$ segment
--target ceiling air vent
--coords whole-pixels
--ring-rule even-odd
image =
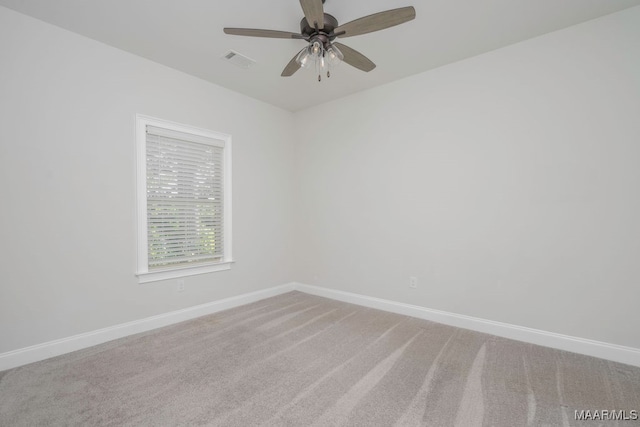
[[[230,50],[220,59],[222,59],[235,65],[241,68],[246,69],[250,68],[250,67],[257,62],[237,52]]]

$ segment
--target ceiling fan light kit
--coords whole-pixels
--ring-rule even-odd
[[[299,0],[304,13],[300,25],[300,34],[283,31],[239,28],[223,28],[226,34],[258,37],[296,39],[306,40],[307,45],[293,57],[284,69],[281,76],[286,77],[292,76],[298,69],[303,68],[315,69],[318,76],[318,81],[322,81],[322,75],[330,76],[330,70],[338,65],[343,61],[352,66],[366,72],[373,70],[376,66],[373,62],[359,52],[333,40],[339,37],[347,37],[359,35],[381,30],[413,20],[416,16],[414,8],[410,6],[381,12],[363,17],[339,26],[337,19],[331,15],[324,13],[323,0]]]
[[[319,41],[314,41],[300,51],[296,57],[296,62],[303,68],[315,68],[318,75],[318,81],[321,81],[322,74],[326,74],[329,79],[330,76],[330,70],[340,64],[344,57],[341,51],[335,46],[329,43],[328,44],[329,48],[325,49],[324,44]]]

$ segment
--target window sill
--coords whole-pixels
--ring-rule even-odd
[[[170,279],[178,278],[195,275],[203,274],[220,271],[229,270],[233,261],[225,261],[220,263],[174,268],[163,270],[158,270],[149,272],[137,273],[139,283],[145,283]]]

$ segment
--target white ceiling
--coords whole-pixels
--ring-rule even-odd
[[[305,41],[234,36],[223,34],[223,27],[261,28],[299,32],[299,22],[303,15],[298,0],[240,0],[224,2],[220,0],[101,0],[0,0],[1,5],[138,55],[280,107],[295,111],[524,40],[640,4],[640,0],[328,0],[324,6],[326,12],[336,17],[341,24],[366,15],[394,8],[414,5],[417,17],[413,21],[375,33],[339,40],[366,55],[378,65],[371,73],[364,73],[344,64],[333,72],[331,78],[318,83],[314,72],[303,69],[287,79],[279,76],[287,62],[304,46]],[[244,70],[220,59],[230,48],[258,61],[251,69]]]

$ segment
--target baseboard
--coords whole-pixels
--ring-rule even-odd
[[[530,343],[600,358],[640,367],[640,349],[633,348],[565,335],[468,316],[352,293],[294,282],[287,284],[236,296],[212,302],[97,330],[4,353],[0,354],[0,371],[9,369],[96,345],[116,339],[166,326],[250,303],[295,290],[336,300],[405,315]]]
[[[640,367],[640,349],[612,344],[550,332],[458,314],[387,300],[321,287],[298,283],[294,283],[293,288],[299,291],[332,299],[419,318],[471,330],[534,344],[600,358]]]
[[[9,369],[89,347],[116,339],[166,326],[250,303],[281,294],[294,290],[294,284],[283,285],[236,296],[134,321],[68,337],[0,354],[0,371]]]

